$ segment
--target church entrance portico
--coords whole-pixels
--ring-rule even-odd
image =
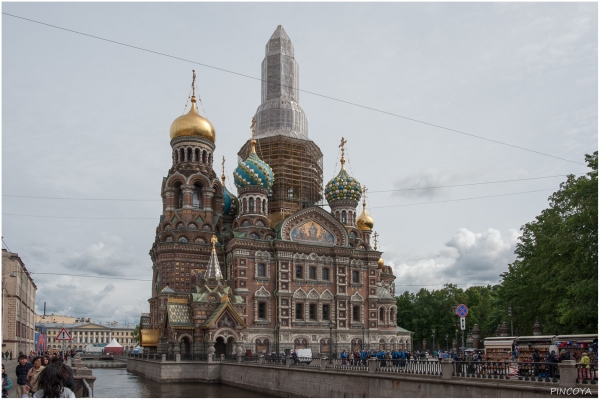
[[[216,341],[215,346],[215,353],[219,358],[222,354],[226,354],[227,346],[226,347],[225,339],[221,336],[219,336]]]

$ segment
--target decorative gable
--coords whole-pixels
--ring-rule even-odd
[[[311,207],[299,211],[293,214],[282,222],[280,231],[281,239],[304,243],[311,243],[329,246],[340,246],[347,247],[349,242],[347,232],[344,226],[329,213],[318,207]]]

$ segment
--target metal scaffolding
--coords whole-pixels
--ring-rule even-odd
[[[258,139],[256,149],[258,156],[270,166],[274,173],[275,180],[269,200],[269,211],[272,227],[287,216],[303,208],[312,206],[322,200],[323,174],[323,155],[319,147],[313,141],[294,138],[288,136],[278,135]],[[247,141],[237,154],[244,161],[250,154],[250,141]]]

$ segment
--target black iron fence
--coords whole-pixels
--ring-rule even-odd
[[[378,365],[377,366],[376,371],[408,374],[441,376],[442,374],[441,363],[437,361],[415,360],[409,360],[395,359],[389,360],[377,360]]]
[[[368,369],[367,359],[356,359],[342,358],[335,354],[332,358],[327,357],[327,361],[326,369],[347,370],[358,370],[367,371]]]
[[[594,364],[576,364],[577,370],[577,378],[576,382],[583,384],[598,384],[598,363]]]
[[[515,379],[527,381],[548,382],[558,382],[560,377],[560,368],[558,363],[538,362],[511,362],[467,361],[453,362],[453,376],[494,379]],[[577,364],[577,370],[578,374],[577,383],[584,383],[597,384],[597,364],[587,365]]]

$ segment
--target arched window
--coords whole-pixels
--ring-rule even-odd
[[[309,270],[309,279],[316,279],[316,268],[314,267],[310,267]]]
[[[201,189],[199,186],[194,185],[194,187],[192,199],[192,204],[193,208],[201,208],[202,204],[202,200]]]
[[[352,282],[355,283],[359,283],[359,272],[357,271],[352,271]]]
[[[246,213],[247,211],[247,200],[245,197],[242,202],[243,213]]]
[[[263,214],[266,214],[267,213],[266,208],[266,201],[264,198],[262,201],[262,210]]]
[[[352,212],[348,212],[348,219],[351,225],[352,224],[354,223],[353,218],[353,214]]]
[[[259,264],[257,270],[257,276],[261,277],[265,277],[266,275],[266,269],[264,264]]]
[[[184,148],[180,148],[179,153],[179,163],[184,162],[185,158]]]
[[[347,223],[347,215],[345,210],[343,211],[342,212],[342,218],[341,222],[345,224]]]
[[[391,308],[389,318],[390,322],[394,322],[394,310],[392,309]]]
[[[380,321],[384,321],[384,309],[382,308],[380,308],[379,317]]]
[[[189,148],[187,150],[187,161],[190,162],[192,161],[192,150],[193,149]]]
[[[176,192],[175,201],[175,207],[178,208],[182,208],[183,206],[183,192],[181,188],[181,183],[179,182],[178,181],[175,185]]]
[[[249,200],[249,212],[254,212],[254,198],[250,197]]]
[[[205,151],[203,151],[202,156],[202,161],[205,165],[207,161],[207,152]]]
[[[195,162],[199,162],[200,158],[200,151],[199,149],[195,149]]]
[[[256,201],[256,208],[257,213],[261,213],[261,202],[259,198],[257,198]]]
[[[329,269],[325,268],[322,271],[322,280],[329,280]]]

